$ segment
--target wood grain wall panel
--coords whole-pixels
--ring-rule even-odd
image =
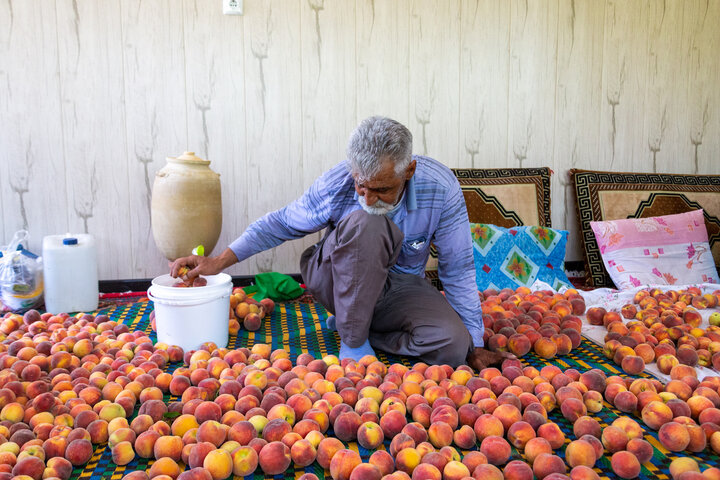
[[[570,232],[566,254],[571,258],[581,258],[580,241],[572,183],[568,173],[568,168],[585,168],[592,169],[599,153],[600,133],[600,113],[602,85],[602,51],[604,27],[604,4],[593,0],[559,0],[558,19],[557,73],[555,103],[554,150],[552,157],[552,202],[551,206],[552,224]]]
[[[246,103],[246,143],[247,157],[244,164],[248,187],[248,220],[251,222],[268,212],[282,207],[299,196],[304,190],[303,184],[301,85],[300,1],[269,0],[245,1],[244,32]],[[303,247],[302,240],[296,240],[254,257],[246,262],[251,273],[275,270],[299,272],[299,260]]]
[[[509,50],[510,4],[504,0],[485,1],[481,0],[463,0],[461,3],[460,76],[459,141],[459,165],[468,168],[499,168],[508,166],[507,143],[509,68],[510,61]]]
[[[132,278],[131,260],[133,248],[130,233],[130,210],[128,206],[128,178],[125,103],[123,77],[117,73],[123,71],[120,1],[111,1],[100,3],[90,0],[73,1],[57,0],[57,31],[62,123],[66,164],[65,179],[68,191],[69,230],[92,233],[97,241],[99,278]]]
[[[408,92],[410,69],[409,0],[400,0],[389,2],[378,2],[374,0],[357,0],[355,7],[356,11],[356,50],[357,90],[355,94],[357,109],[356,123],[365,118],[374,115],[389,116],[409,127],[411,117]],[[418,134],[413,131],[415,147],[417,152]]]
[[[381,2],[373,0],[246,0],[243,16],[223,16],[220,5],[197,0],[170,1],[8,0],[0,9],[0,245],[26,223],[32,236],[31,247],[39,251],[42,236],[69,230],[94,233],[99,245],[101,279],[151,277],[166,272],[166,264],[151,240],[148,191],[156,173],[167,157],[189,149],[210,160],[222,179],[224,227],[215,253],[223,249],[255,219],[296,199],[322,171],[344,158],[347,137],[360,120],[371,115],[388,115],[406,124],[415,136],[414,152],[426,153],[450,166],[477,168],[547,166],[553,168],[552,226],[571,230],[568,260],[582,258],[571,234],[576,231],[574,204],[566,173],[572,167],[624,171],[661,171],[720,174],[720,0],[510,0],[402,0]],[[300,252],[320,235],[312,235],[232,267],[230,274],[251,274],[267,270],[297,272]]]
[[[693,165],[690,160],[692,147],[687,131],[684,126],[688,124],[687,93],[685,86],[688,76],[688,67],[689,61],[686,48],[683,48],[683,24],[685,4],[682,0],[671,0],[664,2],[654,2],[650,4],[648,25],[649,36],[648,41],[647,82],[645,92],[645,106],[644,137],[646,141],[645,164],[648,171],[666,173],[670,172],[691,173]]]
[[[409,96],[410,118],[408,126],[414,133],[414,153],[431,156],[450,167],[460,167],[458,143],[459,82],[460,4],[459,0],[439,2],[432,0],[412,0],[410,7],[410,25],[409,54],[411,69],[409,77]],[[436,53],[444,52],[441,56]]]
[[[601,115],[601,137],[600,156],[596,165],[598,170],[629,171],[647,171],[653,167],[648,160],[648,143],[643,134],[648,55],[648,22],[650,2],[645,0],[630,2],[619,0],[607,0],[605,8],[605,21],[603,63],[603,83]]]
[[[517,167],[546,166],[552,163],[554,123],[557,46],[558,0],[547,0],[528,2],[521,0],[513,0],[511,4],[509,96],[508,143],[508,156],[510,160],[510,166]]]
[[[166,156],[175,156],[188,147],[185,93],[185,61],[182,9],[172,7],[173,1],[142,2],[136,0],[120,3],[123,53],[123,62],[126,122],[128,191],[126,200],[127,208],[130,212],[130,240],[132,247],[132,255],[130,261],[132,278],[147,278],[167,269],[167,261],[155,244],[151,228],[151,195],[156,172],[166,165]]]
[[[347,142],[350,134],[356,125],[357,109],[356,99],[357,81],[355,38],[355,3],[312,0],[300,2],[301,12],[302,86],[302,189],[308,188],[321,174],[345,159]],[[322,232],[304,238],[301,243],[306,247],[320,240]]]
[[[218,255],[242,232],[253,218],[248,218],[249,198],[261,195],[260,185],[249,177],[247,153],[246,122],[255,122],[252,113],[247,110],[245,100],[246,91],[244,17],[219,15],[216,9],[207,8],[206,3],[201,0],[187,0],[183,7],[184,28],[185,70],[179,80],[184,79],[186,86],[186,98],[182,104],[187,106],[187,144],[177,145],[180,150],[185,148],[210,161],[210,168],[220,175],[223,210],[223,229],[213,252]],[[252,272],[246,261],[227,269],[230,274],[247,274]]]
[[[691,154],[691,173],[706,174],[720,174],[720,91],[718,87],[720,83],[720,29],[717,25],[720,21],[720,0],[691,0],[683,4],[685,9],[684,19],[683,40],[687,42],[687,49],[683,52],[688,55],[687,109],[689,114],[684,129],[685,135],[689,135],[692,147]]]
[[[17,230],[26,229],[30,235],[29,249],[40,254],[42,247],[42,237],[49,234],[60,234],[68,231],[67,196],[63,150],[63,136],[60,115],[59,79],[57,69],[57,38],[55,8],[40,8],[40,1],[5,3],[0,7],[0,98],[0,206],[3,210],[0,216],[0,245],[5,245]]]

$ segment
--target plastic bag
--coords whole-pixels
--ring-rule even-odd
[[[2,248],[0,263],[0,291],[2,302],[7,309],[17,312],[21,312],[42,304],[43,296],[43,276],[42,259],[24,248],[23,243],[27,244],[28,232],[24,230],[17,231],[7,246]]]

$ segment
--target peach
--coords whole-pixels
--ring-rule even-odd
[[[601,440],[606,449],[611,453],[617,452],[625,449],[629,438],[625,431],[618,427],[612,425],[605,428],[602,433]]]
[[[75,466],[85,465],[90,459],[92,457],[93,451],[92,443],[88,440],[82,439],[78,439],[68,443],[65,453],[65,458],[71,462]]]
[[[467,467],[470,472],[474,471],[477,466],[481,464],[487,463],[487,459],[484,454],[478,451],[469,451],[464,455],[462,459],[462,463]]]
[[[689,443],[685,450],[692,452],[700,452],[704,451],[707,445],[707,439],[705,434],[701,426],[695,425],[688,425],[684,427],[687,429],[690,439]]]
[[[382,475],[388,475],[394,471],[394,461],[390,454],[383,450],[378,450],[371,455],[368,461],[368,463],[377,467]]]
[[[584,416],[575,421],[573,428],[573,432],[576,437],[579,438],[582,436],[587,434],[595,436],[599,438],[602,432],[602,428],[597,420],[588,416]]]
[[[686,449],[690,441],[690,436],[686,426],[671,421],[661,426],[658,432],[658,439],[664,447],[670,451],[679,452]]]
[[[317,461],[320,466],[326,469],[330,468],[330,463],[335,454],[340,450],[344,449],[345,447],[341,441],[336,438],[329,437],[322,440],[317,447]]]
[[[260,427],[259,431],[261,431],[264,439],[269,442],[279,441],[288,433],[292,431],[290,424],[281,419],[276,419],[268,422],[267,419],[258,415],[250,418],[249,422],[255,424],[256,430]]]
[[[45,452],[46,458],[60,457],[64,457],[67,445],[69,443],[65,437],[61,436],[56,436],[47,439],[43,444],[43,448]]]
[[[442,480],[442,474],[440,470],[435,466],[431,464],[427,463],[421,463],[413,470],[412,477],[413,480]]]
[[[117,465],[126,465],[132,461],[135,457],[135,452],[132,445],[129,441],[123,441],[116,444],[112,449],[111,453],[112,457],[112,461]]]
[[[469,470],[462,462],[453,460],[446,464],[443,470],[443,480],[460,480],[467,477],[471,476]]]
[[[575,422],[579,418],[587,414],[587,410],[582,400],[578,400],[577,398],[569,398],[561,403],[561,411],[563,415],[567,420],[571,422]]]
[[[690,457],[678,457],[671,462],[669,466],[669,470],[673,480],[677,480],[683,473],[690,472],[699,472],[700,470],[698,463],[694,459]]]
[[[536,436],[535,431],[530,424],[524,421],[520,421],[511,425],[507,432],[507,439],[516,449],[524,449],[528,441]]]
[[[511,425],[521,420],[522,416],[519,410],[516,406],[509,404],[504,404],[502,405],[498,405],[493,412],[492,415],[498,419],[499,419],[503,426],[505,431],[509,429]]]
[[[34,456],[29,456],[18,460],[12,469],[12,473],[15,477],[23,475],[34,480],[40,480],[45,469],[44,461]]]
[[[645,368],[645,364],[644,360],[640,356],[634,355],[627,355],[622,359],[621,366],[624,371],[629,374],[634,375],[638,375],[643,372]]]
[[[613,421],[612,425],[621,429],[626,433],[629,439],[638,438],[642,438],[644,434],[642,427],[633,419],[629,417],[618,417]]]
[[[496,466],[488,464],[482,464],[477,466],[473,472],[472,478],[476,479],[491,480],[503,480],[504,478],[503,474]]]
[[[518,460],[513,460],[507,464],[503,470],[504,478],[507,480],[533,480],[533,471],[531,467],[526,463],[522,461]]]
[[[611,458],[611,466],[614,473],[624,479],[631,479],[635,478],[640,474],[641,466],[636,456],[628,451],[618,451],[613,454]]]
[[[148,430],[138,435],[134,443],[134,447],[136,452],[139,457],[144,458],[149,458],[153,457],[154,453],[153,452],[155,443],[160,436],[158,433],[152,430]]]
[[[228,427],[219,423],[219,422],[212,420],[207,420],[198,427],[196,436],[197,442],[208,442],[214,444],[217,448],[226,441]]]
[[[309,440],[301,439],[292,444],[290,452],[292,461],[297,465],[301,466],[305,466],[309,465],[315,461],[317,453],[316,449]]]
[[[555,455],[543,453],[543,454],[538,455],[533,463],[533,471],[538,480],[544,479],[545,477],[554,473],[565,474],[567,471],[567,467],[561,458]]]
[[[673,419],[673,411],[665,404],[658,401],[651,401],[642,409],[641,416],[646,425],[655,430],[658,430],[663,425]]]
[[[603,325],[603,319],[606,313],[605,309],[601,307],[592,307],[586,311],[586,315],[588,322],[592,325]]]
[[[510,457],[511,453],[511,448],[509,443],[503,438],[499,436],[488,436],[482,440],[479,451],[485,455],[489,463],[496,465],[504,465]]]
[[[152,465],[147,472],[150,479],[161,476],[176,479],[180,475],[181,471],[175,460],[167,457],[163,457],[157,459]]]
[[[570,475],[570,480],[600,480],[599,476],[592,468],[585,466],[582,465],[575,467],[571,470]]]
[[[349,480],[351,473],[355,467],[362,463],[361,457],[358,453],[348,449],[341,449],[335,453],[330,463],[330,472],[333,480]]]
[[[597,459],[596,452],[592,445],[583,440],[576,440],[571,442],[566,446],[565,453],[565,457],[566,461],[571,468],[581,465],[589,467],[593,467]]]
[[[474,425],[474,430],[479,441],[480,441],[489,436],[503,436],[505,431],[503,424],[498,418],[490,414],[482,414],[476,421]]]
[[[233,468],[233,461],[229,452],[223,449],[217,449],[209,452],[205,457],[203,463],[203,469],[209,472],[213,479],[214,480],[224,480],[232,474]]]
[[[556,343],[552,339],[545,337],[540,337],[534,344],[533,348],[535,353],[542,358],[546,359],[550,359],[556,356],[558,349]]]
[[[155,442],[153,448],[153,452],[156,459],[163,457],[167,457],[177,462],[181,460],[181,456],[183,445],[181,438],[176,436],[164,435],[166,436],[160,436]]]
[[[646,463],[651,460],[654,450],[651,444],[645,440],[640,438],[633,438],[628,442],[626,447],[629,452],[634,454],[640,463],[642,464]]]
[[[549,422],[545,424],[540,426],[537,431],[537,435],[543,438],[548,441],[553,450],[560,448],[564,444],[565,440],[565,436],[564,434],[558,425],[552,422]]]
[[[455,444],[461,449],[468,450],[476,445],[476,436],[473,430],[473,428],[468,425],[463,425],[453,433],[453,440]],[[534,430],[533,433],[534,436]]]
[[[447,423],[441,422],[431,424],[428,430],[428,437],[431,444],[437,448],[450,445],[453,439],[453,429]]]
[[[419,453],[415,448],[410,447],[400,450],[395,457],[395,465],[396,469],[411,475],[413,471],[421,462],[421,457]]]
[[[69,461],[62,457],[54,457],[47,460],[45,470],[42,477],[46,478],[49,476],[59,478],[62,480],[68,480],[72,474],[73,466]]]
[[[215,450],[215,446],[213,444],[206,442],[199,442],[201,443],[191,444],[190,446],[188,458],[187,463],[190,468],[195,468],[202,467],[204,463],[205,458],[211,451]]]
[[[383,431],[377,423],[371,422],[364,422],[359,428],[357,432],[357,440],[360,445],[367,449],[375,449],[383,443],[384,437]]]
[[[524,453],[527,460],[532,464],[537,456],[542,453],[552,454],[553,450],[549,442],[545,439],[541,437],[536,437],[529,440],[525,446]]]

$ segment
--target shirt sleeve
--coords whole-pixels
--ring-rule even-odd
[[[251,224],[242,235],[232,242],[229,247],[235,254],[238,261],[242,261],[258,253],[275,247],[286,241],[300,238],[323,229],[329,224],[333,194],[331,190],[332,182],[330,171],[319,177],[301,197],[281,209],[268,213]]]
[[[476,281],[476,274],[474,265],[471,235],[466,205],[458,182],[455,180],[447,195],[440,220],[434,238],[434,243],[438,251],[438,273],[444,289],[447,300],[459,315],[470,333],[475,347],[480,347],[484,345],[483,339],[484,329],[482,318],[480,301]]]

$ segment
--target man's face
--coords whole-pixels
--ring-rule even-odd
[[[393,162],[389,161],[384,161],[381,169],[373,178],[367,179],[363,178],[357,173],[352,173],[355,183],[355,189],[359,197],[359,202],[365,211],[372,214],[383,215],[389,212],[397,204],[401,197],[404,188],[405,182],[413,176],[417,162],[414,160],[408,165],[407,169],[399,174],[395,172]]]

